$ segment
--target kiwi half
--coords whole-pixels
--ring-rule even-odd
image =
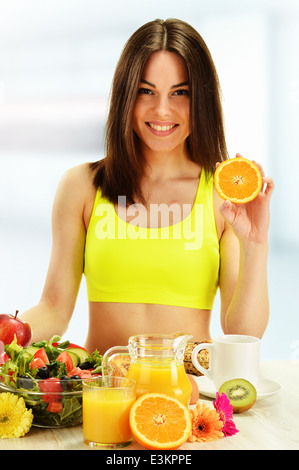
[[[256,400],[257,395],[255,387],[248,381],[240,378],[227,381],[220,386],[219,391],[219,396],[221,393],[225,393],[233,407],[233,413],[241,413],[249,410],[254,404]]]

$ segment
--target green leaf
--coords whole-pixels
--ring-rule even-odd
[[[55,335],[49,340],[49,344],[53,345],[51,344],[53,343],[58,343],[60,341],[61,337],[59,335]]]
[[[7,362],[3,364],[0,370],[0,376],[5,385],[11,387],[16,388],[16,383],[19,369],[17,365],[10,361],[7,361]]]
[[[71,397],[73,398],[66,398],[62,400],[63,404],[63,408],[60,414],[60,417],[62,421],[66,421],[73,420],[73,416],[76,412],[80,411],[81,414],[82,399],[80,397],[80,399],[76,397]]]
[[[5,351],[10,357],[13,362],[21,352],[23,351],[23,347],[19,345],[18,346],[16,334],[15,336],[14,334],[14,338],[12,342],[4,347]]]

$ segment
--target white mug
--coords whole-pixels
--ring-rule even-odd
[[[220,387],[224,382],[233,379],[241,378],[250,381],[256,388],[259,378],[260,346],[260,339],[252,336],[240,335],[225,335],[214,339],[213,338],[212,343],[202,343],[198,345],[193,349],[191,358],[193,364],[198,370],[212,381],[218,391]],[[209,353],[209,369],[202,368],[197,359],[197,353],[203,349],[207,349]]]

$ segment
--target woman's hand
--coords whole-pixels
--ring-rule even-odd
[[[265,177],[264,171],[260,164],[255,162],[261,173],[263,183],[261,191],[255,199],[245,204],[234,204],[227,200],[222,203],[219,209],[226,222],[231,228],[241,243],[253,242],[256,243],[266,243],[268,238],[268,232],[270,220],[270,201],[274,188],[274,183],[271,177]]]

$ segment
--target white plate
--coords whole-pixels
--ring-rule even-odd
[[[279,384],[271,380],[265,378],[261,378],[256,388],[257,392],[257,400],[263,398],[270,396],[277,393],[281,388]],[[204,376],[196,377],[198,376],[193,376],[198,386],[199,392],[204,395],[210,398],[216,398],[216,390],[211,380]]]

